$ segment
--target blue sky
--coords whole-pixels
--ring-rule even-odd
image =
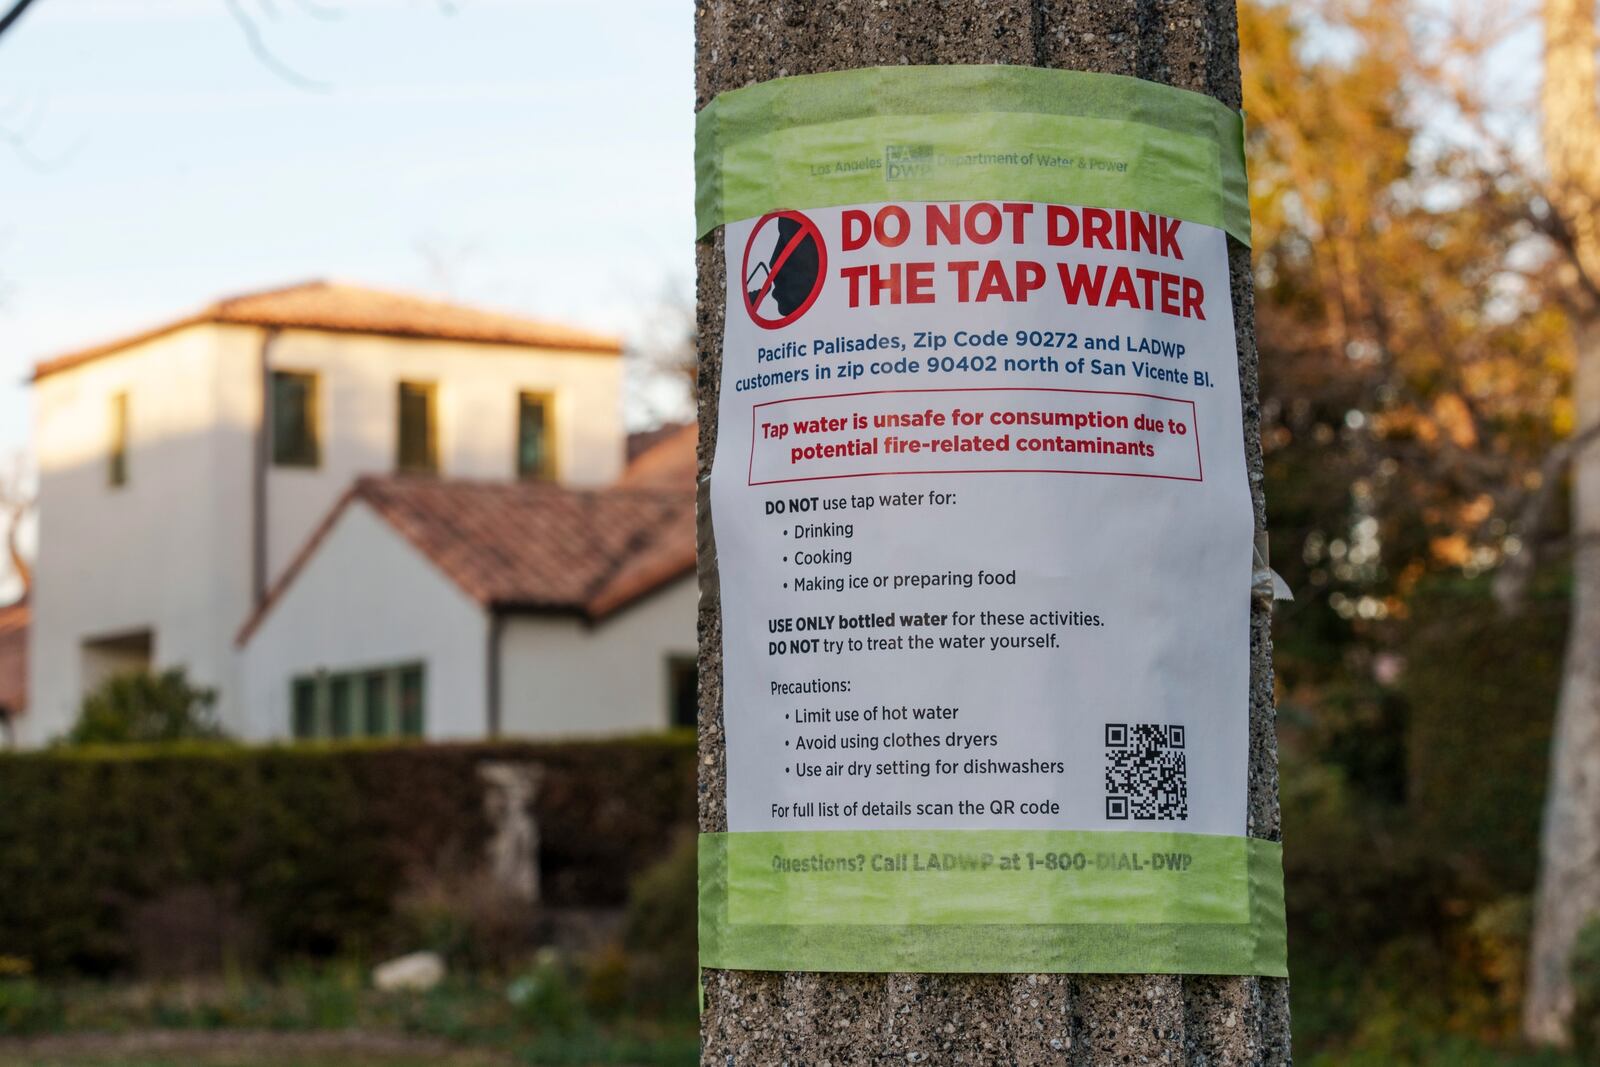
[[[28,432],[27,369],[39,358],[187,312],[218,296],[322,276],[425,292],[642,336],[671,286],[686,294],[692,279],[692,11],[672,0],[325,0],[239,0],[278,59],[327,90],[298,89],[257,59],[224,0],[38,0],[0,44],[0,134],[26,134],[22,152],[0,145],[0,455],[25,444]]]

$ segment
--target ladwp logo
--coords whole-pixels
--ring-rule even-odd
[[[886,180],[891,181],[929,177],[934,169],[935,156],[933,146],[925,145],[886,145],[884,151]]]

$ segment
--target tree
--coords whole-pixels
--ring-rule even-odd
[[[26,596],[31,584],[31,568],[22,548],[22,528],[35,507],[35,495],[24,458],[19,454],[11,463],[0,467],[0,528],[5,538],[5,562],[9,567],[21,585],[22,595]]]
[[[78,721],[63,742],[70,745],[151,743],[199,739],[219,739],[224,736],[213,711],[216,695],[213,690],[192,686],[181,667],[158,673],[136,670],[111,675],[83,699]]]
[[[693,294],[677,284],[670,282],[663,286],[661,295],[643,323],[640,337],[629,349],[626,410],[635,421],[647,425],[682,422],[693,418],[697,398],[698,342]]]
[[[1386,617],[1404,618],[1410,592],[1431,572],[1494,573],[1494,590],[1504,609],[1515,615],[1534,572],[1544,565],[1571,566],[1570,623],[1553,738],[1523,1026],[1535,1041],[1564,1042],[1573,1001],[1568,970],[1573,942],[1586,919],[1600,912],[1600,649],[1600,339],[1600,107],[1597,103],[1595,0],[1544,0],[1543,168],[1506,133],[1527,115],[1496,97],[1487,56],[1515,24],[1516,11],[1468,4],[1465,17],[1432,20],[1426,4],[1327,1],[1317,14],[1357,43],[1349,59],[1297,66],[1291,13],[1277,6],[1252,9],[1246,27],[1247,108],[1257,129],[1252,160],[1263,364],[1280,368],[1263,385],[1267,455],[1279,536],[1302,529],[1301,552],[1279,555],[1335,599],[1352,631],[1329,645],[1383,644]],[[1295,659],[1293,631],[1280,646],[1289,692],[1317,673]],[[1376,551],[1354,554],[1364,525]]]
[[[304,75],[278,57],[268,43],[255,16],[245,4],[245,0],[219,0],[239,28],[249,49],[261,64],[285,82],[305,90],[321,92],[330,89],[329,84]],[[24,14],[38,0],[11,0],[10,5],[0,5],[0,39],[16,26]],[[323,6],[310,0],[296,0],[298,7],[308,15],[323,21],[336,18],[342,13],[337,6]],[[277,9],[272,0],[257,0],[258,9],[268,18],[277,18]],[[458,9],[456,0],[436,0],[436,5],[443,14],[454,14]]]
[[[0,17],[0,37],[12,27],[22,16],[35,0],[16,0]]]
[[[1527,1036],[1541,1042],[1566,1043],[1573,1005],[1570,962],[1576,938],[1587,920],[1600,914],[1600,755],[1600,448],[1586,447],[1600,424],[1600,185],[1600,105],[1597,101],[1595,0],[1546,0],[1543,10],[1545,43],[1542,133],[1552,227],[1567,255],[1569,297],[1577,355],[1573,390],[1576,430],[1572,437],[1570,517],[1573,577],[1571,619],[1552,748],[1524,1023]]]
[[[1314,592],[1286,610],[1291,622],[1331,607],[1327,626],[1381,643],[1419,581],[1435,573],[1481,574],[1522,553],[1512,522],[1547,485],[1537,477],[1548,456],[1562,447],[1568,351],[1564,317],[1517,264],[1543,248],[1530,214],[1538,191],[1520,176],[1460,144],[1439,141],[1427,115],[1443,80],[1417,29],[1413,5],[1330,1],[1318,7],[1326,28],[1353,42],[1348,56],[1307,58],[1305,33],[1288,5],[1245,5],[1240,13],[1250,151],[1258,320],[1263,359],[1264,444],[1275,534],[1275,560],[1296,588]]]
[[[1573,938],[1600,898],[1600,620],[1600,447],[1600,329],[1596,279],[1600,279],[1600,136],[1596,111],[1594,0],[1550,0],[1545,9],[1544,168],[1515,139],[1531,108],[1492,78],[1492,47],[1515,27],[1516,12],[1473,4],[1445,19],[1422,4],[1325,1],[1316,15],[1351,48],[1305,54],[1295,12],[1282,5],[1248,5],[1242,19],[1251,155],[1265,449],[1276,563],[1301,595],[1279,618],[1276,637],[1285,704],[1328,760],[1369,798],[1387,788],[1398,805],[1409,783],[1406,711],[1377,680],[1379,662],[1413,629],[1416,594],[1434,580],[1492,574],[1494,591],[1508,613],[1516,614],[1535,572],[1574,577],[1562,694],[1552,746],[1542,868],[1523,1023],[1536,1040],[1561,1041],[1571,1004],[1567,967]],[[1421,812],[1411,811],[1391,824],[1403,831]]]

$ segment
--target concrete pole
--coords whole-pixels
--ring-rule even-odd
[[[933,1064],[1163,1064],[1220,1066],[1291,1063],[1287,981],[1252,977],[787,973],[709,970],[703,974],[702,1065],[832,1065],[902,1062]],[[717,93],[777,77],[879,65],[1008,63],[1130,75],[1212,95],[1233,109],[1241,105],[1235,0],[698,0],[696,7],[696,108],[703,108]],[[703,568],[700,639],[699,830],[726,831],[720,599]],[[1280,836],[1271,670],[1270,606],[1260,599],[1252,602],[1249,834],[1269,840]],[[697,248],[699,356],[700,474],[706,476],[715,447],[725,299],[722,231]],[[1248,466],[1258,532],[1265,523],[1249,249],[1230,241],[1230,264]]]

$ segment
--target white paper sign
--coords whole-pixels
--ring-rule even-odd
[[[926,828],[1144,829],[1242,835],[1245,831],[1248,731],[1248,624],[1252,534],[1224,232],[1138,212],[1032,203],[903,203],[779,212],[726,227],[728,301],[711,503],[721,581],[730,831]]]

